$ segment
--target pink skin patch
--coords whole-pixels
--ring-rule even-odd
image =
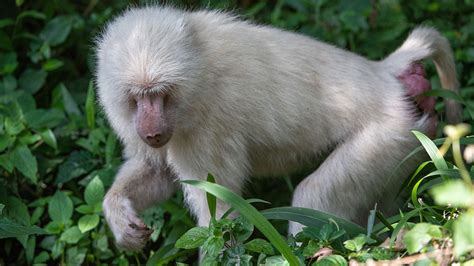
[[[426,78],[426,74],[423,65],[420,63],[412,63],[402,74],[397,77],[405,87],[408,96],[414,99],[419,109],[424,113],[429,114],[428,123],[427,134],[434,137],[436,133],[436,129],[438,122],[437,116],[434,111],[435,103],[435,98],[421,95],[425,92],[430,90],[431,88],[430,82]]]
[[[165,113],[165,97],[162,95],[148,95],[141,97],[136,97],[137,112],[135,118],[135,124],[137,132],[141,139],[151,147],[158,148],[166,144],[170,138],[172,130]]]

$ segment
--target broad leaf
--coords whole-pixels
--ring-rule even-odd
[[[200,227],[194,227],[189,230],[179,238],[176,242],[175,246],[176,248],[187,249],[193,249],[202,246],[204,243],[208,238],[210,236],[208,228]]]
[[[84,236],[80,229],[76,226],[73,226],[62,233],[60,237],[60,240],[65,242],[69,244],[77,244],[82,237]]]
[[[81,232],[84,233],[93,229],[99,224],[99,220],[100,220],[99,216],[96,214],[92,214],[90,215],[86,215],[80,218],[78,222],[78,227]]]
[[[0,218],[0,239],[14,237],[20,237],[29,235],[34,234],[45,234],[48,232],[46,232],[42,229],[36,226],[27,226],[20,224],[14,222],[5,218]]]
[[[206,254],[208,256],[213,257],[217,257],[221,252],[224,246],[224,242],[225,242],[222,236],[215,236],[208,238],[204,243],[202,249]]]
[[[60,67],[64,64],[61,60],[55,59],[48,59],[47,61],[43,63],[42,68],[46,71],[52,71]]]
[[[32,111],[25,114],[25,118],[27,122],[29,127],[33,129],[37,129],[52,128],[58,125],[63,121],[65,117],[63,112],[57,109],[50,109],[46,110],[42,109],[38,109]]]
[[[431,192],[437,204],[454,207],[465,207],[474,206],[474,191],[472,188],[472,186],[463,181],[464,180],[451,180],[443,183],[433,188]]]
[[[34,94],[42,87],[46,80],[47,74],[47,72],[43,70],[37,70],[29,68],[28,68],[21,74],[19,80],[19,84],[20,88],[31,94]]]
[[[49,215],[53,221],[57,221],[65,223],[72,217],[73,211],[73,204],[71,200],[65,193],[61,191],[57,191],[51,199],[48,205],[48,211]]]
[[[47,42],[52,46],[60,44],[64,42],[69,34],[72,26],[72,18],[69,16],[57,16],[48,22],[47,24],[40,34],[40,36],[43,40]]]
[[[437,238],[441,238],[442,234],[441,230],[439,226],[426,223],[420,223],[415,225],[412,229],[405,234],[403,239],[405,243],[408,252],[411,254],[418,252],[429,243],[432,239]]]
[[[472,209],[467,212],[463,214],[455,221],[453,225],[454,233],[453,240],[454,238],[454,250],[456,255],[459,256],[471,251],[474,251],[474,211]]]
[[[95,176],[89,183],[86,188],[84,193],[84,197],[87,204],[93,206],[98,203],[101,203],[103,199],[105,194],[104,187],[102,182],[98,176]]]
[[[94,169],[96,163],[93,159],[92,155],[88,152],[84,151],[73,151],[69,156],[64,163],[60,165],[57,176],[55,182],[56,184],[60,183],[64,183],[82,175],[89,173],[90,171]]]
[[[366,242],[367,239],[365,235],[360,235],[354,238],[344,242],[344,247],[349,250],[355,252],[359,252],[363,247]]]
[[[57,143],[56,138],[52,130],[51,129],[47,129],[43,131],[38,134],[40,135],[42,140],[47,144],[54,149],[57,149]]]
[[[37,163],[36,159],[28,148],[23,145],[19,145],[21,146],[16,147],[11,154],[11,161],[15,167],[17,169],[25,176],[30,179],[33,183],[37,183]]]
[[[245,249],[249,251],[266,254],[267,255],[274,255],[274,250],[271,244],[267,241],[266,240],[257,238],[250,241],[245,244]]]
[[[56,88],[55,90],[59,90],[62,97],[64,108],[67,114],[71,115],[72,114],[81,115],[81,112],[74,98],[70,93],[63,83],[60,83]]]

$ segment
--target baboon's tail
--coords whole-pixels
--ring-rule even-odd
[[[397,76],[401,74],[411,63],[425,59],[431,58],[435,65],[443,88],[453,91],[457,93],[459,85],[457,78],[454,60],[448,40],[444,37],[435,29],[428,27],[416,27],[411,33],[403,44],[398,49],[383,60],[384,66]],[[461,105],[457,102],[453,100],[445,99],[446,109],[446,118],[449,123],[459,123],[462,119],[462,113]]]

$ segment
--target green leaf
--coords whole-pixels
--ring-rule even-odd
[[[87,124],[90,129],[94,129],[95,125],[95,96],[93,82],[91,81],[90,80],[89,84],[87,96],[85,106],[86,114]]]
[[[8,173],[12,173],[12,172],[14,168],[13,162],[12,162],[10,157],[11,157],[9,153],[5,154],[0,155],[0,166],[2,166]]]
[[[184,180],[183,183],[195,186],[204,190],[214,195],[221,200],[229,204],[237,210],[240,214],[246,218],[266,236],[277,250],[281,252],[291,265],[299,265],[300,263],[297,257],[292,252],[290,248],[282,237],[269,221],[256,209],[250,204],[233,192],[220,185],[198,180]]]
[[[44,62],[42,66],[43,70],[48,71],[52,71],[59,68],[65,64],[60,60],[56,59],[49,59],[45,62]]]
[[[188,253],[177,253],[177,249],[175,249],[175,247],[174,243],[170,244],[165,244],[160,247],[148,260],[146,264],[146,266],[167,265],[167,263],[170,263],[176,256],[176,252],[179,256],[179,254],[189,254],[195,251],[191,250],[185,250],[185,252],[190,252]]]
[[[60,89],[59,90],[61,94],[64,106],[64,110],[65,110],[67,114],[72,115],[70,114],[81,115],[81,112],[74,98],[63,83],[60,83],[57,87],[56,89]]]
[[[350,240],[345,241],[344,243],[344,247],[349,250],[355,252],[359,252],[363,247],[366,242],[367,239],[365,235],[360,235]]]
[[[63,241],[69,244],[77,244],[82,237],[84,236],[80,229],[76,226],[73,226],[62,233],[59,240],[62,241]]]
[[[343,256],[339,255],[331,255],[323,257],[321,259],[312,264],[312,265],[317,266],[344,266],[348,265],[348,264],[346,260]]]
[[[5,210],[5,214],[8,218],[21,224],[27,225],[31,225],[31,218],[26,205],[20,198],[12,196],[9,196],[4,202],[6,206]]]
[[[19,105],[23,113],[27,113],[36,109],[36,103],[34,97],[30,94],[26,92],[22,91],[19,91],[20,93],[17,98],[18,105]]]
[[[210,213],[211,217],[214,218],[216,217],[216,197],[209,193],[206,193],[207,200],[208,206]],[[207,179],[208,182],[212,183],[216,183],[214,176],[210,174],[208,174]]]
[[[246,199],[246,203],[247,202],[251,204],[256,203],[262,203],[271,205],[271,203],[267,201],[259,199],[253,198],[249,199]],[[222,215],[220,219],[223,219],[228,217],[231,213],[235,211],[234,208],[231,207]]]
[[[433,162],[438,170],[447,169],[448,169],[448,166],[441,153],[431,139],[430,140],[427,136],[420,132],[416,131],[412,131],[421,143],[430,157]]]
[[[57,184],[61,183],[65,183],[75,178],[88,173],[95,168],[95,162],[93,156],[88,152],[80,150],[82,151],[73,151],[68,157],[64,163],[59,166],[58,173],[56,177],[55,183]]]
[[[274,250],[271,244],[267,241],[266,240],[257,238],[250,241],[245,244],[245,248],[246,250],[258,253],[262,253],[268,255],[274,255]]]
[[[0,218],[0,239],[7,238],[16,237],[20,237],[29,235],[34,234],[46,234],[47,232],[40,228],[36,226],[27,226],[17,223],[14,222],[6,218]]]
[[[219,265],[231,266],[236,265],[245,266],[249,266],[253,265],[251,262],[252,256],[248,255],[249,254],[244,254],[245,250],[242,246],[238,244],[238,245],[228,248],[226,247],[223,254],[222,258],[219,257],[220,261],[221,260]],[[258,261],[256,265],[261,265]],[[261,254],[260,256],[266,256],[262,254]],[[184,266],[186,265],[181,265]]]
[[[30,224],[34,224],[38,223],[43,214],[45,210],[46,209],[42,206],[37,206],[39,207],[36,207],[31,215]]]
[[[65,245],[64,242],[56,241],[58,242],[55,242],[51,249],[51,257],[54,259],[56,259],[63,254]]]
[[[83,233],[84,233],[93,229],[99,224],[99,220],[100,220],[99,216],[96,214],[92,214],[90,215],[86,215],[80,218],[78,222],[78,226],[80,231]]]
[[[11,75],[8,75],[3,78],[3,85],[5,92],[13,92],[16,88],[18,84],[17,80],[16,80],[15,76]]]
[[[95,245],[100,251],[105,252],[106,252],[109,246],[108,243],[108,239],[107,235],[102,235],[95,241]]]
[[[349,237],[355,237],[361,234],[365,234],[366,230],[362,227],[356,224],[333,215],[322,212],[312,209],[296,207],[280,207],[268,209],[261,211],[262,215],[268,219],[283,220],[288,220],[300,223],[308,227],[312,227],[319,228],[331,221],[335,221],[341,229],[343,229],[348,233]]]
[[[57,150],[57,143],[56,138],[52,130],[51,129],[47,129],[43,131],[38,134],[40,135],[42,140],[48,145],[54,149]]]
[[[315,240],[310,240],[307,245],[304,249],[303,251],[303,255],[304,257],[308,257],[313,256],[316,252],[322,248],[322,246],[319,242],[318,244],[319,241]]]
[[[15,139],[8,134],[1,134],[0,137],[0,152],[4,151],[6,149],[11,146],[14,142]]]
[[[2,215],[3,214],[3,210],[5,206],[5,205],[0,203],[0,215]]]
[[[11,160],[16,169],[17,169],[25,176],[30,179],[30,181],[36,184],[37,180],[37,163],[36,159],[32,154],[30,150],[24,145],[20,145],[15,148],[11,154]]]
[[[49,233],[52,234],[59,234],[64,228],[64,223],[60,221],[51,221],[46,225],[44,229]]]
[[[278,266],[288,266],[291,264],[282,256],[271,256],[273,257],[268,257],[265,261],[265,265]]]
[[[474,210],[470,208],[470,210],[460,216],[453,224],[453,229],[454,233],[453,237],[454,243],[454,249],[456,256],[460,256],[468,252],[474,251]]]
[[[224,242],[225,242],[222,236],[214,236],[209,238],[204,242],[203,247],[203,251],[206,252],[206,255],[212,257],[216,257],[221,253],[224,246]]]
[[[29,68],[27,68],[20,76],[19,80],[19,84],[20,88],[31,94],[35,94],[44,84],[46,80],[47,74],[47,72],[43,70],[37,70]]]
[[[403,239],[407,249],[408,253],[411,254],[416,253],[422,250],[422,248],[426,246],[433,238],[441,238],[442,234],[441,230],[439,226],[426,223],[418,223],[409,231],[405,234]]]
[[[239,216],[233,220],[233,225],[232,229],[235,235],[236,240],[240,242],[242,242],[248,239],[252,234],[254,230],[254,225],[247,219],[243,216]]]
[[[463,102],[463,101],[462,97],[453,91],[448,90],[444,89],[433,89],[435,90],[430,90],[422,94],[425,96],[431,96],[442,97],[447,99],[451,99],[459,102]]]
[[[29,10],[22,12],[18,15],[17,20],[20,20],[26,18],[34,18],[40,20],[44,20],[48,17],[45,14],[35,10]]]
[[[18,143],[26,145],[29,145],[34,144],[40,141],[42,137],[37,134],[31,134],[30,132],[26,132],[26,133],[21,135],[18,139]]]
[[[67,249],[66,254],[66,261],[65,265],[84,265],[84,263],[83,263],[86,257],[86,253],[88,252],[88,249],[84,247],[83,248],[79,248],[76,246],[75,246]]]
[[[432,188],[431,192],[437,204],[445,206],[466,208],[474,205],[474,191],[470,185],[465,182],[461,180],[450,180]]]
[[[92,214],[94,213],[94,209],[93,206],[87,205],[80,205],[80,206],[76,208],[76,210],[78,213],[85,214]]]
[[[10,53],[0,53],[0,75],[5,75],[10,74],[14,72],[18,65],[17,57],[16,53],[12,52],[8,52]]]
[[[46,128],[52,128],[56,126],[61,123],[64,119],[64,113],[57,109],[50,109],[46,110],[42,109],[36,109],[25,114],[25,119],[28,123],[28,127],[39,130]]]
[[[6,133],[11,136],[17,135],[22,132],[25,128],[25,127],[22,121],[21,120],[17,120],[6,116],[4,124]]]
[[[70,219],[71,219],[73,212],[73,204],[70,198],[63,192],[58,190],[51,199],[48,205],[48,212],[50,217],[53,221],[57,221],[65,223]]]
[[[189,230],[179,238],[176,242],[175,246],[176,248],[187,249],[193,249],[202,246],[204,243],[208,238],[210,236],[208,228],[202,227],[194,227]]]
[[[105,152],[106,163],[109,164],[110,164],[115,157],[116,152],[117,148],[117,139],[114,133],[111,131],[108,136],[107,139],[106,143]]]
[[[34,264],[38,264],[47,262],[50,258],[48,253],[45,251],[41,251],[34,259]]]
[[[68,16],[57,16],[48,22],[45,27],[40,34],[40,38],[47,42],[52,46],[55,46],[64,42],[69,34],[72,26],[72,17]]]
[[[3,19],[0,19],[0,29],[5,27],[10,26],[15,24],[15,21],[11,19],[7,18]]]
[[[95,176],[89,183],[86,188],[84,194],[84,198],[87,204],[92,206],[96,204],[97,203],[101,203],[103,200],[105,193],[104,187],[102,182],[98,176]]]

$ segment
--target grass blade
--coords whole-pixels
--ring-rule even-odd
[[[427,136],[420,132],[416,131],[412,131],[420,142],[430,157],[434,164],[437,169],[448,169],[448,166],[441,153],[433,141],[427,137]]]
[[[208,204],[209,211],[212,218],[216,218],[216,204],[217,206],[216,198],[215,196],[209,193],[206,193],[207,200]],[[207,182],[213,183],[215,184],[216,182],[214,176],[210,174],[208,174],[207,178]]]
[[[256,203],[263,203],[272,205],[271,204],[271,203],[267,201],[259,199],[251,198],[253,199],[246,199],[245,201],[249,203],[249,204]],[[235,209],[232,207],[231,207],[222,215],[221,219],[227,218]]]
[[[422,94],[426,96],[430,96],[441,97],[446,99],[450,99],[463,103],[464,101],[461,96],[456,93],[453,91],[442,89],[437,89],[433,90],[430,90]]]
[[[347,232],[350,237],[354,237],[360,234],[365,234],[366,230],[362,227],[356,224],[336,216],[315,210],[306,208],[296,207],[278,207],[261,211],[262,215],[268,219],[283,220],[287,220],[294,221],[309,227],[320,227],[328,223],[328,221],[333,220],[343,229]]]
[[[235,193],[220,185],[198,180],[186,180],[181,183],[192,185],[212,194],[221,200],[229,204],[236,209],[239,213],[250,221],[265,236],[286,259],[290,265],[295,266],[300,265],[300,261],[293,253],[283,238],[273,226],[258,210]]]
[[[90,80],[89,84],[85,105],[86,114],[86,118],[87,124],[90,129],[94,129],[95,125],[95,96],[93,82],[91,81]]]

